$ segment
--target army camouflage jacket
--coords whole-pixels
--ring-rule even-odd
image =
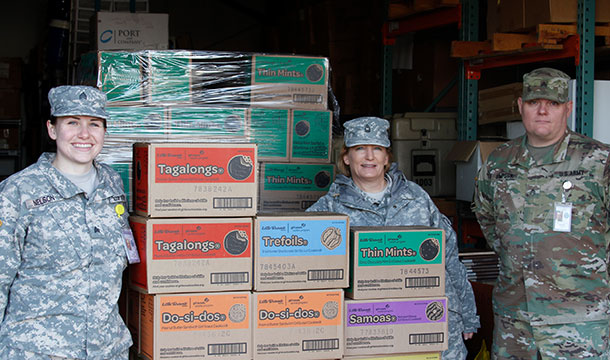
[[[123,231],[129,231],[127,216],[117,205],[125,206],[126,199],[119,175],[108,166],[94,162],[101,183],[88,199],[84,193],[52,166],[53,154],[45,153],[32,165],[0,183],[0,278],[0,345],[37,353],[80,359],[108,359],[126,350],[132,343],[130,335],[118,312],[117,300],[121,291],[122,273],[128,263],[123,243]]]
[[[352,179],[343,175],[338,175],[327,193],[306,211],[330,211],[348,215],[352,226],[401,226],[418,225],[442,228],[446,234],[446,280],[445,291],[449,301],[449,310],[461,315],[463,327],[459,332],[475,332],[480,327],[479,318],[476,314],[476,306],[472,288],[467,279],[466,269],[459,260],[458,255],[456,235],[448,219],[440,213],[427,193],[418,185],[407,179],[394,162],[387,175],[391,177],[392,186],[390,191],[378,205],[364,198],[364,194],[354,183]]]
[[[533,325],[556,324],[607,319],[609,307],[608,247],[610,238],[609,223],[610,147],[569,130],[549,154],[536,163],[526,147],[526,135],[495,148],[481,168],[476,183],[474,210],[489,245],[498,253],[500,260],[500,272],[493,295],[494,311],[499,315],[528,321]],[[566,203],[572,203],[570,232],[554,231],[555,202],[563,202],[563,195]]]

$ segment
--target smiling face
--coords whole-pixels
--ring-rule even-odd
[[[53,163],[55,167],[64,172],[72,174],[82,174],[87,172],[91,167],[93,160],[102,151],[105,133],[104,120],[99,118],[88,116],[67,116],[63,117],[58,117],[54,125],[50,120],[47,123],[48,134],[50,138],[56,141],[57,153]]]
[[[374,184],[374,183],[383,184],[384,182],[385,167],[389,161],[389,156],[387,148],[377,145],[357,145],[349,148],[347,152],[343,157],[344,163],[349,166],[352,178],[355,183],[362,188],[361,184],[365,183]]]
[[[545,99],[535,99],[524,101],[519,97],[518,102],[519,110],[526,130],[529,144],[536,147],[542,147],[552,145],[561,139],[567,127],[567,119],[572,109],[572,101],[564,103]]]

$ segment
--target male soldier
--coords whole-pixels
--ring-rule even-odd
[[[47,123],[48,136],[57,144],[57,153],[43,153],[37,162],[0,183],[0,297],[0,359],[118,359],[127,360],[132,339],[118,312],[117,300],[121,290],[122,273],[128,262],[135,262],[139,260],[127,247],[128,242],[135,249],[125,210],[125,195],[120,177],[110,166],[94,161],[103,146],[107,115],[105,111],[106,95],[95,88],[83,86],[62,86],[51,89],[48,96],[51,107],[51,118]]]
[[[500,273],[493,293],[493,303],[495,323],[492,353],[495,359],[606,359],[608,355],[609,323],[609,278],[607,266],[609,240],[610,180],[610,147],[568,129],[567,120],[573,105],[568,99],[568,75],[552,68],[541,68],[524,75],[522,96],[517,102],[527,134],[500,146],[492,152],[480,170],[476,184],[474,210],[488,243],[500,257]]]

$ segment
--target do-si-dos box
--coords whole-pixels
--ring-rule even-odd
[[[227,292],[223,293],[156,294],[141,294],[140,357],[151,360],[166,359],[240,359],[248,360],[252,358],[251,303],[251,292]]]
[[[446,350],[448,346],[447,332],[448,328],[447,297],[435,297],[431,298],[413,298],[370,300],[345,300],[345,355],[362,355],[389,354]]]
[[[165,293],[252,290],[252,249],[251,245],[252,231],[252,218],[172,218],[160,219],[130,216],[130,224],[137,244],[141,262],[131,266],[129,272],[131,285],[139,288],[148,293]]]
[[[305,210],[315,203],[318,199],[327,193],[331,184],[335,177],[335,166],[331,164],[289,163],[280,163],[262,162],[260,166],[259,197],[259,211],[266,212],[289,211],[301,211]]]
[[[332,289],[328,290],[286,291],[270,292],[253,292],[252,326],[253,332],[253,357],[255,359],[339,359],[343,356],[344,344],[343,309],[343,289]]]
[[[257,107],[322,110],[327,110],[328,103],[329,59],[322,57],[292,56],[284,55],[255,54],[252,57],[252,70],[250,89],[250,102],[252,106]]]
[[[441,360],[441,352],[426,352],[424,353],[393,354],[368,355],[352,356],[344,356],[343,359],[346,360]]]
[[[254,270],[254,290],[261,291],[304,289],[342,288],[348,287],[348,243],[349,219],[345,214],[324,213],[287,212],[283,213],[259,214],[255,219]]]
[[[391,227],[355,227],[350,228],[351,263],[350,268],[350,285],[346,292],[346,296],[353,299],[397,298],[407,297],[438,296],[444,296],[445,286],[445,235],[443,229],[419,226]]]
[[[136,213],[143,216],[158,217],[204,217],[227,216],[254,216],[256,212],[257,196],[257,156],[256,144],[238,143],[136,143],[133,150],[134,160],[134,208]]]

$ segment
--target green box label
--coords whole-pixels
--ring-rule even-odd
[[[107,96],[108,102],[135,102],[142,101],[142,86],[141,57],[138,53],[120,52],[100,52],[99,77],[101,84],[101,89]]]
[[[171,134],[192,135],[202,135],[224,137],[246,137],[246,113],[245,109],[229,109],[194,107],[178,107],[170,109],[170,114],[171,118],[170,127]]]
[[[330,164],[270,164],[264,164],[264,190],[273,191],[292,191],[315,192],[327,192],[334,178],[334,166]]]
[[[357,246],[353,248],[357,250],[358,266],[416,265],[442,264],[443,245],[442,242],[443,235],[441,230],[423,230],[417,231],[360,232]],[[354,242],[354,233],[351,233],[351,237],[352,245]]]
[[[292,158],[317,159],[329,159],[331,113],[328,111],[305,111],[293,110],[292,135]]]
[[[289,115],[288,110],[274,109],[267,109],[257,108],[251,110],[250,119],[251,136],[253,141],[258,145],[258,156],[272,158],[285,158],[289,155],[287,154],[288,142],[288,129]]]
[[[152,135],[164,135],[166,131],[165,109],[161,107],[155,107],[132,106],[128,107],[110,107],[106,108],[109,117],[107,127],[107,131],[108,135],[118,135],[139,136],[146,137]]]
[[[278,83],[317,85],[325,85],[327,74],[327,59],[323,58],[309,58],[269,56],[255,55],[254,58],[255,65],[254,72],[254,83]]]

